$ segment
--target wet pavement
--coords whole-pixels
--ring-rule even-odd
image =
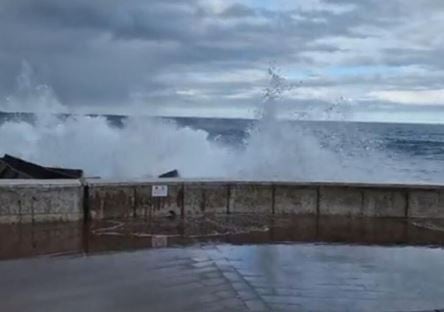
[[[0,227],[0,256],[6,260],[0,261],[0,311],[260,311],[434,311],[444,307],[444,243],[442,221],[367,220],[294,218],[260,220],[249,217],[240,223],[231,219],[213,219],[210,227],[205,226],[209,223],[167,223],[154,229],[140,222],[116,220],[84,226],[76,224]],[[159,237],[165,238],[160,245],[174,246],[169,248],[150,248]]]
[[[431,310],[444,306],[444,250],[418,247],[389,247],[298,244],[292,245],[231,246],[227,245],[152,250],[89,256],[69,256],[0,262],[0,294],[2,311],[213,311],[416,311]]]
[[[161,219],[148,222],[142,219],[118,220],[108,220],[89,224],[77,223],[66,223],[7,225],[0,225],[0,260],[23,258],[44,255],[75,254],[91,255],[100,252],[136,250],[157,247],[179,247],[205,243],[255,244],[296,243],[333,243],[390,246],[394,245],[411,246],[444,246],[444,220],[363,219],[356,219],[336,217],[267,217],[252,215],[232,215],[228,216],[216,216],[183,220],[179,219],[175,220]]]

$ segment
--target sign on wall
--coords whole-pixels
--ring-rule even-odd
[[[168,185],[153,185],[152,188],[152,197],[168,197]]]

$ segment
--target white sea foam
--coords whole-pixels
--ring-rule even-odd
[[[27,66],[20,77],[18,92],[1,103],[0,110],[15,108],[36,113],[36,120],[32,123],[25,121],[8,121],[0,124],[0,154],[7,153],[46,165],[83,168],[88,176],[99,176],[107,178],[136,178],[156,175],[172,169],[178,169],[183,177],[212,177],[256,179],[303,180],[390,180],[397,176],[385,155],[379,151],[374,150],[351,156],[343,150],[351,147],[355,142],[350,142],[350,146],[342,146],[338,148],[328,148],[321,144],[319,138],[301,125],[281,122],[277,122],[275,105],[282,93],[289,89],[285,84],[285,80],[274,71],[270,70],[270,86],[265,93],[265,99],[259,107],[261,118],[255,127],[251,129],[245,146],[239,149],[229,148],[208,139],[208,133],[202,130],[180,127],[173,122],[151,118],[127,118],[122,127],[113,126],[103,117],[75,116],[61,118],[52,114],[69,111],[56,98],[50,87],[33,83]],[[381,169],[375,171],[375,166]]]

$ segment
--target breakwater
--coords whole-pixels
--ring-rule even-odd
[[[334,183],[309,183],[250,181],[227,181],[174,179],[155,179],[151,180],[122,182],[95,180],[70,181],[64,180],[0,180],[0,223],[21,223],[63,221],[72,221],[85,219],[100,220],[113,218],[152,217],[166,215],[182,217],[210,214],[249,214],[294,215],[395,218],[444,218],[444,186],[439,185]]]

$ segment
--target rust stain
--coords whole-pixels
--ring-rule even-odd
[[[206,189],[202,187],[202,196],[200,205],[200,209],[202,213],[204,213],[206,209]]]
[[[184,193],[184,185],[182,185],[179,190],[177,194],[176,200],[177,206],[180,210],[181,217],[184,218],[185,216]]]
[[[276,196],[276,187],[274,184],[272,187],[272,213],[274,216],[275,212],[275,208]]]

